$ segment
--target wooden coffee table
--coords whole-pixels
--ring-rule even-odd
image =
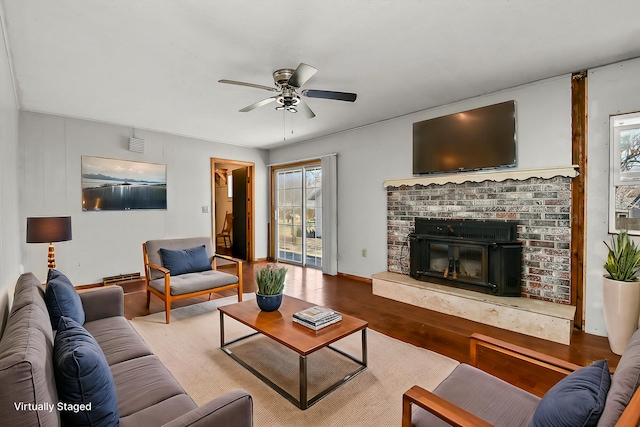
[[[367,368],[367,344],[366,331],[368,326],[368,322],[344,314],[340,322],[315,331],[293,322],[292,315],[297,312],[316,305],[306,301],[284,295],[281,307],[276,312],[262,312],[254,299],[220,307],[220,335],[221,349],[264,382],[301,409],[306,409],[328,394]],[[258,334],[262,334],[298,353],[299,357],[299,399],[293,396],[234,354],[227,346]],[[328,348],[356,362],[360,366],[356,370],[311,398],[307,397],[307,356],[323,348]],[[329,345],[358,331],[362,333],[362,353],[361,360]],[[230,317],[255,330],[256,332],[227,342],[225,341],[224,320],[225,315]]]

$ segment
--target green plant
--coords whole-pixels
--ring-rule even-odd
[[[256,280],[258,288],[258,294],[265,295],[277,295],[283,293],[285,277],[288,269],[285,267],[274,264],[268,264],[267,267],[262,268],[256,272]]]
[[[603,266],[613,280],[630,282],[638,280],[636,274],[640,266],[640,249],[635,242],[630,239],[627,230],[621,230],[617,236],[612,236],[610,245],[604,242],[609,251],[607,261]]]

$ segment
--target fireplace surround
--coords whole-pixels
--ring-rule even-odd
[[[521,296],[564,304],[570,304],[571,240],[571,180],[577,173],[573,167],[536,170],[515,170],[504,172],[468,174],[455,174],[435,177],[417,177],[384,181],[387,192],[387,271],[410,276],[409,234],[415,233],[415,218],[424,218],[462,220],[473,219],[517,222],[518,241],[522,242],[522,263]]]
[[[444,220],[424,218],[415,218],[415,232],[409,235],[410,257],[410,274],[413,278],[500,296],[510,296],[519,297],[521,293],[521,275],[522,243],[517,240],[517,222],[483,221],[468,220],[464,221]]]
[[[571,305],[571,196],[572,178],[577,176],[576,165],[563,167],[424,176],[388,180],[383,184],[387,191],[387,270],[372,276],[373,294],[443,313],[564,344],[570,343],[576,307]],[[521,298],[503,297],[416,279],[410,276],[410,260],[409,235],[416,232],[415,224],[416,218],[425,218],[460,221],[467,220],[513,222],[517,223],[517,240],[522,243],[521,284]]]

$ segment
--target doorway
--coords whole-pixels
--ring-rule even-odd
[[[274,188],[273,200],[274,208],[274,240],[275,258],[279,261],[283,261],[310,267],[322,268],[322,168],[320,163],[316,162],[288,167],[274,168],[272,177]]]
[[[212,158],[211,164],[213,209],[211,213],[212,223],[212,237],[217,253],[229,255],[247,261],[253,261],[255,256],[254,249],[254,185],[253,181],[254,171],[254,163],[224,159]]]

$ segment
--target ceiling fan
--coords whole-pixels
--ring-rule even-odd
[[[298,91],[317,71],[317,69],[301,62],[295,70],[286,68],[277,70],[273,72],[273,76],[275,87],[271,87],[262,85],[237,81],[222,79],[218,81],[220,83],[231,84],[256,88],[279,93],[273,96],[257,102],[239,110],[241,112],[247,112],[262,106],[275,102],[279,104],[275,110],[283,110],[293,113],[299,112],[307,118],[311,118],[316,117],[314,113],[305,102],[301,99],[300,95],[310,98],[318,98],[353,102],[357,99],[357,94],[351,93],[309,89]]]

